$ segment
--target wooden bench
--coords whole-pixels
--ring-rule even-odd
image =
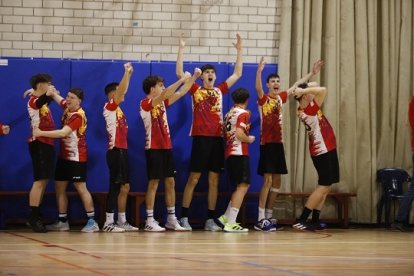
[[[327,196],[335,201],[337,208],[337,217],[332,219],[324,219],[325,222],[341,224],[346,229],[349,225],[349,198],[356,197],[356,193],[349,193],[335,192],[327,194],[329,195]],[[145,202],[145,192],[130,192],[128,195],[128,200],[130,208],[130,215],[133,224],[138,225],[141,223],[140,212],[142,204]],[[106,210],[106,192],[91,192],[94,202],[98,207],[97,213],[99,222],[102,226],[105,220]],[[255,223],[255,220],[247,220],[246,209],[246,202],[252,199],[258,199],[259,193],[255,192],[251,192],[246,194],[245,201],[240,211],[240,219],[243,224],[248,223]],[[0,198],[21,197],[26,197],[28,201],[29,191],[0,191]],[[304,205],[305,200],[309,197],[310,193],[296,192],[290,193],[279,193],[278,198],[290,198],[292,199],[301,198]],[[281,224],[292,224],[298,214],[294,213],[292,218],[283,219],[279,220]],[[218,197],[229,200],[232,193],[230,192],[220,192]],[[194,197],[205,197],[207,200],[207,192],[194,192]],[[72,191],[67,193],[69,197],[78,196],[78,193]],[[55,196],[55,192],[46,192],[44,196]],[[158,192],[156,197],[164,197],[164,192]],[[182,192],[177,192],[176,194],[177,198],[182,198]]]
[[[356,197],[356,193],[333,192],[328,194],[328,198],[332,198],[335,202],[337,206],[337,217],[333,219],[326,219],[327,222],[332,223],[337,223],[341,225],[345,228],[348,228],[349,224],[349,198]],[[134,224],[138,225],[141,223],[140,214],[141,205],[145,202],[145,192],[130,192],[128,201],[131,203],[131,217]],[[253,198],[257,199],[260,194],[256,192],[251,192],[246,195],[244,204],[242,206],[240,212],[240,219],[242,224],[249,223],[255,223],[255,221],[248,221],[246,213],[246,201]],[[293,192],[291,193],[279,193],[278,198],[282,197],[295,199],[296,198],[301,198],[303,202],[309,197],[310,193],[298,192]],[[292,218],[279,220],[281,224],[293,224],[297,214],[294,214]],[[218,197],[230,199],[231,193],[229,192],[220,192]],[[202,196],[207,198],[207,192],[194,192],[194,197],[198,197]],[[156,197],[163,197],[165,193],[158,192]],[[182,197],[182,193],[176,193],[176,197]]]

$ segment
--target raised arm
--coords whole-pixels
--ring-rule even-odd
[[[322,60],[318,60],[318,61],[314,63],[312,69],[308,74],[304,76],[293,84],[294,85],[290,87],[287,92],[290,94],[294,93],[295,88],[300,84],[303,83],[307,82],[310,78],[320,72],[320,71],[324,64]]]
[[[229,77],[228,77],[226,81],[227,85],[229,88],[235,84],[235,83],[242,75],[243,64],[242,59],[242,40],[239,34],[237,34],[237,39],[236,43],[233,43],[233,44],[237,51],[237,56],[234,70],[233,74]]]
[[[256,88],[258,99],[262,99],[264,95],[264,92],[262,84],[262,72],[264,68],[265,64],[264,57],[261,57],[260,61],[258,65],[256,76]]]
[[[322,106],[323,102],[325,98],[326,94],[327,91],[325,87],[321,87],[317,86],[319,87],[309,87],[305,89],[300,88],[296,88],[293,93],[295,96],[299,97],[305,94],[311,94],[315,96],[314,101],[319,105],[317,106]]]
[[[189,72],[185,72],[182,77],[174,83],[172,84],[168,87],[163,90],[159,96],[155,97],[152,101],[152,105],[153,107],[158,105],[159,104],[163,101],[171,97],[181,84],[183,84],[187,79],[191,77],[191,75]]]
[[[186,94],[192,85],[201,74],[201,69],[197,68],[195,68],[194,73],[190,78],[185,81],[185,82],[176,93],[172,94],[168,99],[169,106],[170,105],[171,105]]]
[[[125,68],[124,74],[115,92],[114,97],[114,102],[118,105],[122,102],[124,101],[125,93],[126,95],[128,89],[131,76],[133,72],[133,68],[131,64],[132,63],[127,62],[129,63],[124,64],[124,70]]]
[[[72,132],[72,130],[69,126],[65,125],[62,129],[47,131],[43,131],[38,128],[34,129],[33,132],[33,136],[38,137],[42,136],[40,137],[59,138],[64,138]]]
[[[185,33],[181,33],[179,39],[178,52],[177,56],[176,69],[176,74],[179,79],[184,75],[183,66],[183,52],[185,47],[184,34]]]

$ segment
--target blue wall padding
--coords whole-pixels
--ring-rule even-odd
[[[0,66],[0,85],[2,92],[0,99],[0,121],[11,126],[10,135],[0,137],[0,190],[21,191],[29,191],[33,182],[31,162],[27,144],[29,133],[29,121],[26,107],[28,98],[23,99],[22,93],[30,87],[29,80],[32,75],[41,72],[52,75],[54,84],[65,98],[69,87],[81,87],[85,92],[85,98],[82,104],[88,119],[87,137],[88,153],[88,171],[87,186],[92,191],[108,191],[108,174],[106,162],[107,135],[102,111],[105,100],[104,87],[109,82],[119,82],[124,72],[123,61],[72,60],[9,58],[7,66]],[[144,151],[145,139],[144,126],[139,114],[139,102],[146,96],[142,89],[142,80],[149,75],[160,75],[164,78],[166,87],[177,80],[174,62],[133,62],[134,71],[125,101],[121,106],[127,117],[130,132],[128,137],[131,185],[131,191],[145,191],[147,184],[146,168]],[[177,171],[176,184],[176,191],[183,191],[187,180],[192,139],[189,135],[192,118],[191,96],[187,94],[167,110]],[[262,178],[256,174],[259,154],[259,144],[260,126],[255,86],[256,64],[244,64],[242,78],[231,88],[231,92],[240,87],[248,88],[251,95],[248,108],[251,112],[251,134],[256,136],[256,140],[249,148],[251,159],[251,191],[259,191],[262,183]],[[233,73],[234,64],[212,63],[216,67],[217,75],[216,85],[220,83]],[[51,107],[56,126],[60,128],[61,107],[52,102]],[[220,191],[229,191],[233,189],[224,173],[220,179]],[[265,87],[266,75],[277,71],[277,65],[266,65],[263,74],[263,83]],[[223,96],[223,109],[224,114],[230,109],[232,102],[230,94]],[[192,72],[196,66],[200,67],[205,63],[184,63],[184,70]],[[207,184],[205,173],[196,191],[207,191]],[[53,185],[48,185],[47,190],[53,192]],[[56,153],[60,149],[56,141]],[[159,190],[163,190],[162,184]]]

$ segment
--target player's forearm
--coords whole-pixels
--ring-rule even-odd
[[[176,74],[178,78],[180,78],[184,75],[183,66],[183,48],[179,46],[178,49],[177,59],[176,66]]]

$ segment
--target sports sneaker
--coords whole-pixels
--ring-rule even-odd
[[[40,219],[39,218],[37,219],[31,219],[28,221],[28,225],[30,226],[33,231],[33,232],[40,233],[44,233],[48,232],[48,231]]]
[[[277,223],[277,219],[273,218],[269,218],[271,219],[267,219],[273,224],[273,227],[277,230],[275,231],[280,231],[284,229],[285,228],[281,225]]]
[[[276,231],[276,228],[272,222],[268,219],[263,219],[259,221],[254,225],[254,229],[259,231],[272,232]]]
[[[223,226],[221,227],[224,228],[228,221],[228,218],[224,215],[223,215],[219,217],[218,219],[219,223]]]
[[[162,232],[166,230],[166,229],[160,226],[158,222],[154,220],[153,222],[148,223],[148,221],[147,220],[145,226],[144,231],[153,232]]]
[[[117,225],[118,224],[112,223],[105,223],[102,229],[103,231],[108,232],[115,232],[113,233],[125,232],[125,229],[122,228]]]
[[[221,231],[223,229],[217,225],[214,220],[215,219],[209,218],[211,219],[206,220],[204,228],[204,230],[209,231],[213,231],[213,232],[217,231]]]
[[[315,231],[321,231],[326,230],[327,226],[325,223],[315,222],[317,223],[312,223],[312,225]]]
[[[98,232],[100,230],[98,225],[96,221],[93,219],[88,219],[87,224],[80,230],[83,232],[91,233],[94,232]]]
[[[119,227],[123,229],[128,232],[137,231],[140,229],[137,227],[132,226],[132,225],[128,223],[130,222],[125,221],[127,222],[122,223],[118,222],[117,225]]]
[[[244,233],[249,231],[248,228],[244,228],[238,223],[234,223],[232,224],[226,223],[223,229],[225,232],[240,233]]]
[[[179,221],[181,226],[187,230],[188,231],[192,231],[192,228],[188,221],[188,217],[182,217]]]
[[[167,221],[166,225],[165,223],[165,228],[170,229],[168,230],[181,231],[190,231],[183,227],[182,227],[176,217],[172,221],[168,220]]]
[[[306,222],[301,222],[299,221],[293,225],[292,224],[292,228],[293,228],[297,230],[306,231],[315,231],[315,227],[311,224],[309,224]]]
[[[404,224],[399,222],[395,222],[391,224],[391,228],[397,230],[401,231],[402,232],[413,232],[413,229],[408,226],[407,226]]]
[[[68,221],[64,222],[58,220],[54,223],[49,225],[46,225],[46,229],[50,231],[69,231],[70,229]]]

